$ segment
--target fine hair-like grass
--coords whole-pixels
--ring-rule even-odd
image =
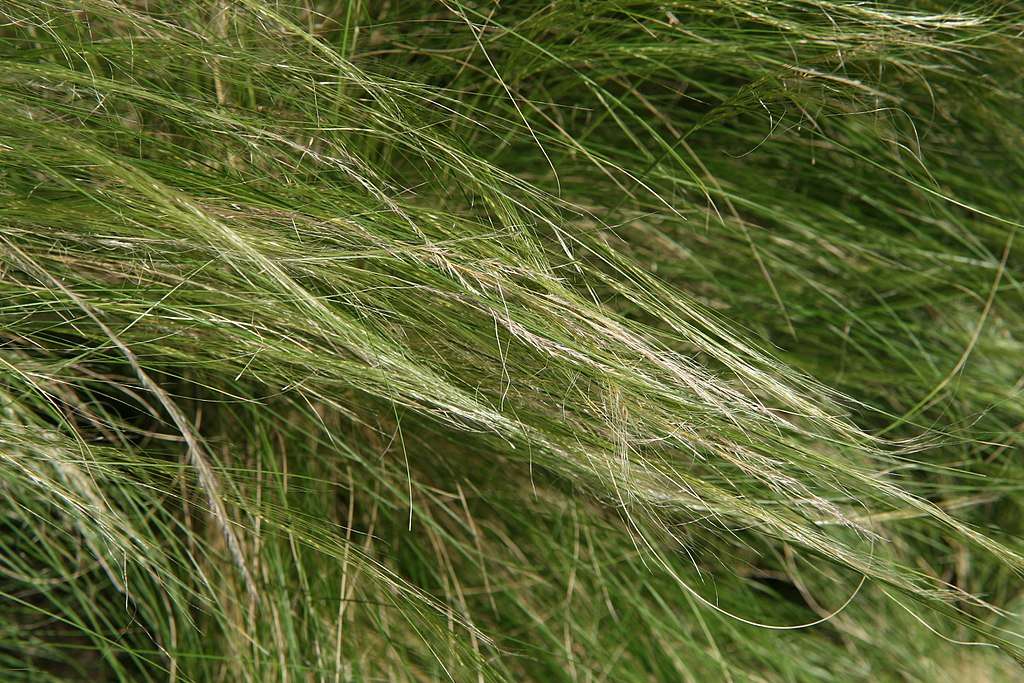
[[[0,8],[0,662],[2,680],[345,681],[1018,681],[1024,656],[1021,444],[1024,416],[1024,4],[1001,2],[688,1],[4,0]]]

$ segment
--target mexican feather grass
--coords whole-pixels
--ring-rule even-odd
[[[1014,681],[1024,676],[1024,468],[1024,3],[988,2],[533,0],[2,0],[0,19],[0,677],[5,681]]]

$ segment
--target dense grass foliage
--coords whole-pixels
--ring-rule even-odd
[[[0,677],[5,681],[1020,681],[1024,653],[1024,235],[1024,3],[846,0],[402,0],[0,0]]]

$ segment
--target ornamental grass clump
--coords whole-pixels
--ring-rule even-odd
[[[421,0],[3,0],[0,12],[0,679],[15,681],[1018,681],[1024,655],[1024,73],[1024,3],[988,2]]]

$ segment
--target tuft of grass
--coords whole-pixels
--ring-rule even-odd
[[[823,0],[533,1],[6,0],[0,7],[0,663],[3,680],[222,681],[1013,681],[1024,658],[1024,475],[1018,457],[1024,444],[1024,8],[1019,2],[848,2]]]

